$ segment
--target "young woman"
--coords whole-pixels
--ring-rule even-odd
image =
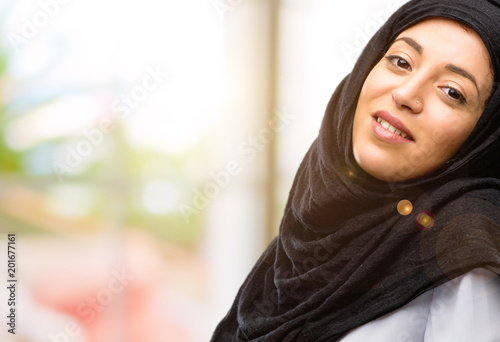
[[[498,322],[500,317],[500,157],[500,92],[496,86],[500,78],[500,2],[481,0],[412,0],[396,12],[371,40],[350,74],[341,82],[328,105],[319,136],[308,151],[296,175],[278,235],[261,257],[243,284],[230,311],[216,329],[212,341],[441,341],[500,341]]]

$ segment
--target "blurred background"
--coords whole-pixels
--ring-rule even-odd
[[[326,0],[85,0],[0,0],[0,260],[0,317],[8,316],[7,233],[16,234],[16,336],[7,332],[9,326],[1,324],[0,341],[54,341],[207,342],[217,323],[223,318],[247,273],[278,230],[280,218],[295,173],[305,152],[316,137],[327,102],[339,82],[351,69],[366,42],[403,0],[361,0],[339,3]]]

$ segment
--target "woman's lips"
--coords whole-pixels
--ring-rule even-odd
[[[401,143],[409,143],[414,141],[413,137],[409,129],[396,117],[392,115],[386,111],[377,111],[373,117],[371,125],[373,130],[376,135],[382,139],[390,142]]]

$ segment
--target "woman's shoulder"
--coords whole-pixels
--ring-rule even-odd
[[[397,310],[353,330],[342,338],[341,342],[353,342],[369,340],[375,342],[448,341],[455,341],[500,342],[500,325],[496,322],[500,321],[500,277],[494,273],[485,269],[479,268],[471,271],[419,296],[409,303]]]
[[[500,341],[500,299],[500,277],[494,273],[482,268],[471,271],[462,276],[452,280],[433,290],[433,298],[431,303],[430,314],[426,326],[424,341],[441,341],[445,340],[462,341],[478,341],[491,342]]]
[[[438,291],[439,295],[451,290],[455,291],[457,295],[465,295],[473,297],[482,296],[489,294],[493,295],[494,293],[498,293],[500,290],[500,276],[484,268],[476,268],[461,276],[449,281],[433,290]]]

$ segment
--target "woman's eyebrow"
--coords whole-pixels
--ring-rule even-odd
[[[448,64],[445,68],[450,71],[454,73],[458,74],[468,79],[473,82],[475,86],[478,93],[479,94],[480,93],[475,77],[471,74],[465,70],[459,67],[452,64]]]
[[[423,51],[424,50],[422,46],[415,41],[414,39],[407,37],[401,37],[395,40],[395,42],[396,42],[401,40],[405,42],[416,50],[418,54],[422,55]]]

